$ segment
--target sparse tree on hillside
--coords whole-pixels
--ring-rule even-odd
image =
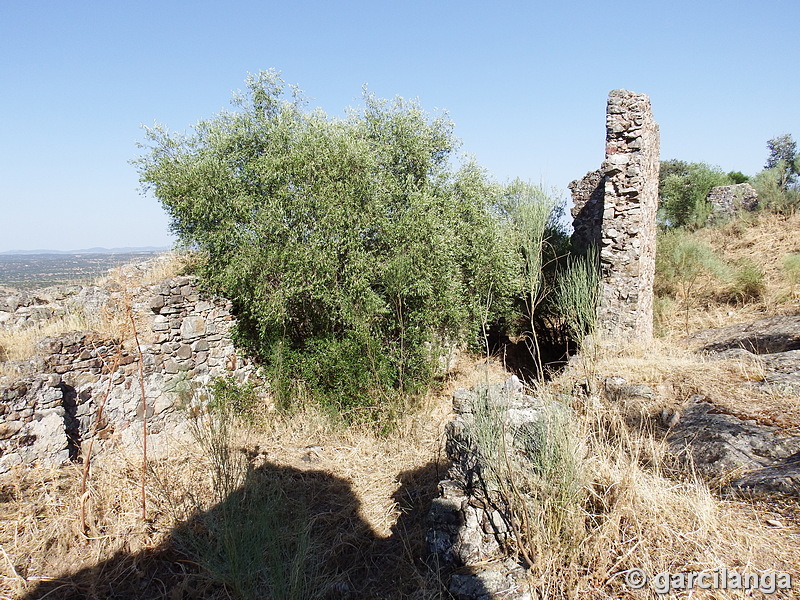
[[[777,169],[780,175],[779,184],[780,188],[784,191],[796,181],[798,173],[800,173],[800,156],[798,156],[796,143],[790,134],[785,134],[766,141],[769,152],[769,156],[765,165],[765,169]]]

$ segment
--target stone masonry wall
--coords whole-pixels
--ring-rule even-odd
[[[494,475],[496,466],[487,462],[486,448],[476,438],[480,430],[487,431],[487,418],[494,423],[493,429],[502,430],[500,444],[507,460],[513,463],[531,451],[518,441],[530,437],[537,431],[546,431],[542,426],[558,415],[568,419],[569,408],[558,401],[526,395],[518,378],[512,376],[505,383],[458,390],[453,395],[454,418],[446,427],[446,453],[452,464],[444,480],[439,482],[439,496],[433,500],[428,517],[427,544],[431,553],[437,555],[440,564],[454,569],[447,582],[448,591],[458,600],[475,600],[489,598],[505,598],[509,600],[529,600],[533,597],[526,581],[526,569],[514,558],[515,536],[511,509]]]
[[[568,186],[572,193],[574,205],[572,212],[574,230],[571,239],[573,250],[579,254],[583,254],[591,247],[600,248],[602,239],[602,223],[604,210],[605,182],[603,174],[599,169],[588,173],[582,179],[573,181]]]
[[[748,182],[739,184],[713,187],[706,198],[712,209],[708,219],[709,224],[719,223],[732,218],[741,211],[754,211],[758,205],[758,193]]]
[[[0,386],[0,474],[14,466],[37,463],[56,466],[78,457],[87,440],[94,438],[93,452],[109,444],[121,444],[133,449],[141,445],[142,409],[138,356],[135,344],[122,344],[97,333],[82,331],[44,339],[39,343],[37,356],[29,362],[33,372]],[[154,452],[186,432],[186,422],[179,408],[193,387],[205,385],[214,377],[231,375],[241,382],[249,377],[253,369],[248,360],[237,354],[230,337],[233,321],[230,304],[226,300],[201,298],[192,277],[178,277],[141,290],[133,296],[132,309],[138,325],[142,355],[148,427],[148,447]],[[20,318],[11,314],[4,321],[19,322]],[[14,314],[21,308],[28,314],[24,306],[15,306]],[[97,420],[101,404],[102,418]]]
[[[599,329],[610,336],[634,339],[652,338],[653,298],[656,240],[656,214],[658,206],[658,182],[660,162],[659,129],[653,117],[648,96],[624,90],[614,90],[609,94],[606,119],[606,157],[600,170],[570,184],[575,205],[573,212],[575,233],[573,244],[578,251],[599,240],[602,287],[599,314]]]

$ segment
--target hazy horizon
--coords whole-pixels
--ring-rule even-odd
[[[102,247],[95,247],[63,250],[38,248],[28,250],[22,249],[10,249],[0,251],[0,256],[18,256],[42,254],[64,254],[68,255],[83,254],[135,253],[146,252],[165,252],[170,250],[172,246],[151,246],[133,247],[128,246],[124,247],[114,247],[110,248]]]

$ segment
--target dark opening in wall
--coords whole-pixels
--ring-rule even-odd
[[[487,340],[491,355],[499,358],[507,370],[516,375],[524,382],[531,382],[540,380],[540,372],[546,381],[563,369],[569,357],[569,350],[578,346],[561,332],[551,328],[544,328],[538,329],[538,356],[535,347],[530,339],[513,340],[497,327],[490,327],[487,332]]]
[[[64,409],[64,424],[69,453],[69,459],[76,462],[79,456],[81,444],[81,439],[79,425],[79,421],[77,417],[77,394],[75,388],[64,383],[60,383],[59,387],[62,393],[62,405]]]

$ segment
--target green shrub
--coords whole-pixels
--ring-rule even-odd
[[[595,248],[591,248],[584,256],[570,257],[565,270],[558,278],[554,292],[554,304],[558,313],[566,325],[570,337],[580,345],[584,337],[593,333],[597,325],[600,290],[600,282],[599,259]]]
[[[676,229],[658,233],[654,288],[656,295],[676,297],[679,293],[682,298],[685,310],[685,323],[687,331],[692,292],[699,277],[704,274],[719,278],[724,276],[726,272],[725,266],[708,245],[700,241],[684,230]]]
[[[784,187],[782,183],[783,172],[778,168],[772,168],[761,171],[752,178],[751,183],[758,194],[760,208],[779,214],[788,215],[794,214],[800,207],[800,190],[794,187]]]
[[[214,379],[210,385],[211,397],[209,401],[209,409],[213,412],[230,412],[235,416],[251,422],[255,419],[259,400],[256,385],[252,382],[238,383],[233,375],[226,377]]]
[[[686,163],[682,161],[662,161],[660,174],[659,195],[660,208],[659,213],[660,221],[670,227],[681,227],[696,229],[705,225],[712,210],[712,206],[706,199],[711,189],[716,186],[732,184],[731,178],[717,168],[701,163]]]
[[[731,184],[739,184],[747,182],[750,180],[750,177],[746,175],[739,171],[731,171],[727,173],[728,180],[729,179]]]
[[[760,299],[765,291],[764,274],[763,270],[748,259],[744,259],[733,267],[731,281],[728,288],[723,294],[721,299],[726,301],[742,304]]]
[[[794,292],[794,287],[800,283],[800,253],[796,254],[790,254],[783,258],[783,267]]]
[[[558,313],[552,299],[552,293],[560,272],[559,265],[568,252],[570,240],[563,228],[562,217],[565,205],[556,193],[547,191],[540,186],[516,180],[503,188],[497,202],[496,210],[507,228],[506,236],[513,242],[516,250],[517,293],[513,313],[507,313],[511,320],[509,331],[526,345],[536,365],[539,378],[543,376],[543,362],[540,352],[543,340],[549,347],[560,335],[551,318]]]
[[[158,127],[148,129],[148,152],[136,161],[142,184],[159,198],[171,219],[171,226],[183,244],[198,249],[205,259],[199,272],[207,289],[232,299],[237,315],[237,339],[264,362],[280,404],[287,406],[299,390],[310,390],[318,401],[358,414],[357,406],[370,407],[426,387],[435,357],[428,351],[442,339],[464,342],[472,339],[485,313],[486,298],[492,297],[490,321],[510,312],[519,284],[514,243],[498,215],[497,199],[501,190],[471,161],[456,169],[449,161],[458,145],[446,116],[431,118],[416,104],[399,98],[390,102],[366,94],[363,108],[342,119],[330,118],[320,111],[306,111],[300,92],[284,93],[284,83],[275,72],[263,72],[248,79],[246,94],[235,99],[235,110],[199,123],[191,136],[178,136]]]

